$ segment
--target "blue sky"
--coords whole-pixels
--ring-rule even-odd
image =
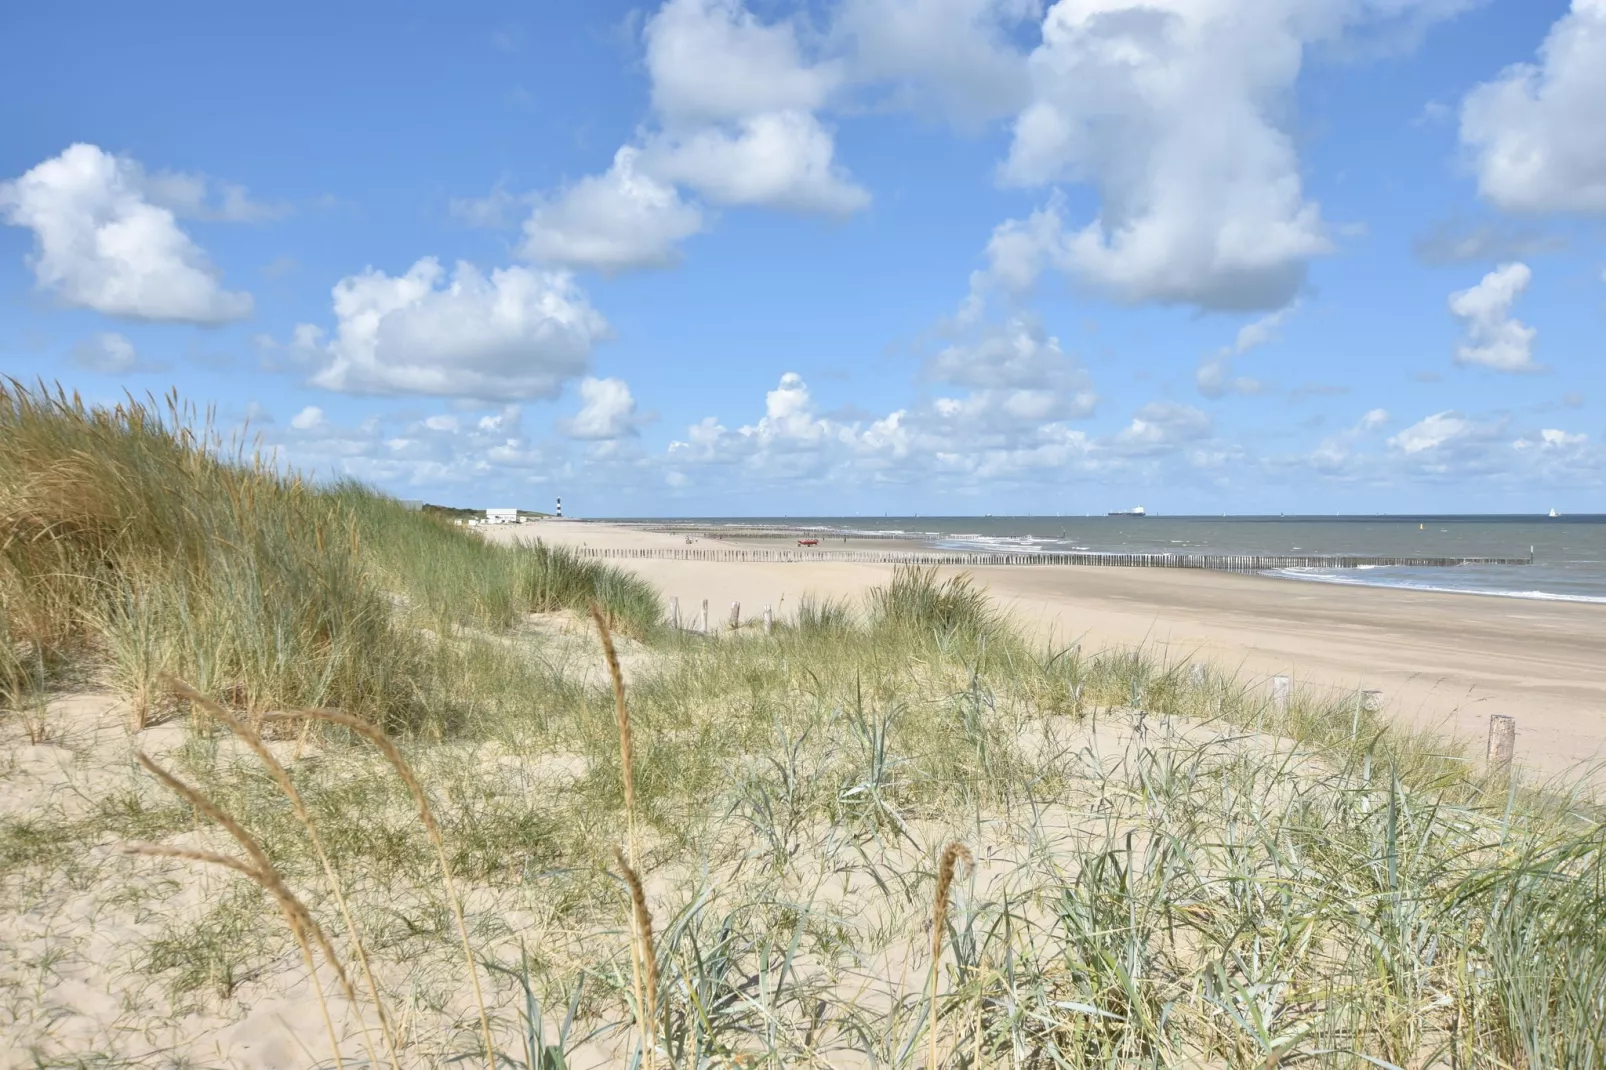
[[[106,400],[176,388],[231,430],[243,422],[288,465],[446,504],[546,507],[556,495],[580,515],[1098,512],[1138,504],[1163,512],[1606,511],[1606,0],[822,0],[684,0],[585,4],[369,5],[12,5],[0,26],[0,371]]]

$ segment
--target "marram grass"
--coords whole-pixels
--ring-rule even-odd
[[[287,474],[213,433],[207,420],[172,397],[99,409],[61,393],[0,382],[0,697],[33,691],[84,654],[99,658],[132,701],[134,728],[142,727],[167,675],[184,678],[205,694],[242,710],[335,706],[396,731],[447,734],[481,713],[482,690],[474,685],[487,660],[497,660],[484,644],[443,645],[438,638],[503,633],[526,613],[604,605],[618,630],[643,638],[659,625],[658,595],[631,575],[548,548],[501,547],[348,482],[327,488]],[[496,676],[526,690],[540,682],[510,667]]]
[[[775,633],[659,641],[657,595],[624,573],[575,571],[562,555],[508,556],[357,487],[318,488],[218,456],[216,444],[136,405],[112,414],[13,389],[0,407],[0,590],[10,659],[0,677],[14,707],[56,681],[102,673],[157,712],[193,707],[189,739],[147,775],[182,783],[201,817],[234,823],[245,857],[171,838],[198,833],[187,811],[151,804],[137,775],[78,816],[0,817],[0,889],[40,909],[109,883],[127,896],[163,874],[115,868],[91,850],[105,838],[150,841],[156,867],[198,860],[281,885],[306,950],[361,958],[375,981],[341,991],[393,1025],[401,1065],[442,1065],[468,1059],[554,1068],[654,1061],[668,1066],[1545,1068],[1606,1065],[1606,832],[1582,795],[1485,774],[1448,742],[1400,730],[1350,696],[1303,692],[1274,708],[1262,683],[1134,652],[1044,648],[1027,641],[969,584],[908,570],[861,605],[815,602]],[[649,639],[615,672],[587,641],[518,639],[521,613],[597,602],[602,631]],[[254,939],[212,940],[191,957],[232,977],[290,978],[295,965]],[[282,711],[338,706],[302,761]],[[157,981],[184,968],[184,917],[175,916],[149,966]],[[25,1035],[39,1062],[71,1060],[44,1035]],[[195,691],[173,694],[161,675],[188,669]],[[222,746],[223,727],[247,741],[243,754]]]

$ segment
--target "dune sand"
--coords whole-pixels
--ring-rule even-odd
[[[1518,758],[1538,772],[1564,774],[1606,754],[1606,607],[1327,585],[1201,571],[1021,566],[973,569],[999,602],[1048,642],[1082,642],[1084,649],[1143,644],[1174,660],[1198,657],[1256,679],[1285,672],[1305,687],[1382,689],[1394,717],[1480,739],[1492,712],[1518,718]],[[315,997],[294,955],[263,959],[228,998],[176,1002],[144,965],[146,949],[173,924],[192,924],[234,884],[230,877],[188,865],[129,858],[118,852],[119,835],[109,830],[72,868],[8,886],[17,894],[0,912],[0,976],[0,1069],[99,1061],[167,1061],[264,1068],[324,1064]],[[58,697],[48,711],[54,734],[47,743],[29,743],[15,723],[0,724],[0,759],[10,768],[0,798],[0,819],[71,823],[109,797],[138,799],[159,789],[129,781],[131,743],[166,761],[186,744],[187,728],[177,720],[151,726],[129,739],[126,707],[115,694]],[[891,577],[892,566],[836,563],[760,564],[642,560],[618,562],[643,574],[692,619],[705,598],[716,628],[737,600],[750,620],[769,604],[784,620],[804,592],[852,598]],[[685,537],[591,523],[545,522],[532,526],[484,529],[485,537],[603,548],[685,547]],[[530,929],[545,907],[527,907],[517,891],[478,890],[477,907]],[[447,960],[429,956],[395,964],[387,982],[400,992]],[[573,1054],[577,1065],[606,1065],[615,1051],[589,1043]],[[171,841],[186,846],[227,847],[218,834],[198,828]],[[335,1000],[348,1057],[359,1057],[352,1019]],[[468,1021],[466,994],[454,982],[447,1015]],[[699,546],[753,545],[699,540]],[[881,541],[848,544],[891,548]]]
[[[970,569],[1004,606],[1048,640],[1082,643],[1087,650],[1141,644],[1173,660],[1200,658],[1255,678],[1289,674],[1301,688],[1380,689],[1392,716],[1482,743],[1491,713],[1517,717],[1517,759],[1538,773],[1567,774],[1606,760],[1606,606],[1297,582],[1267,577],[1203,571],[1021,566]],[[852,598],[889,577],[893,566],[826,562],[784,564],[641,560],[622,562],[680,601],[683,621],[693,619],[706,598],[712,622],[727,620],[731,602],[740,601],[744,618],[756,617],[767,603],[784,619],[802,593]],[[686,537],[592,522],[546,521],[536,525],[483,529],[488,538],[603,548],[685,548]],[[849,543],[849,548],[892,548],[881,540]],[[699,548],[728,545],[699,538]],[[747,539],[733,546],[764,545]]]

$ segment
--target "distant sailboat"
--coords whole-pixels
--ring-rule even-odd
[[[1551,508],[1548,514],[1548,518],[1558,518],[1559,514],[1555,508]]]

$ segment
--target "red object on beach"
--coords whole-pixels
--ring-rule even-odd
[[[815,538],[809,538],[805,539],[798,539],[796,543],[800,546],[815,546],[819,545],[819,539]]]

